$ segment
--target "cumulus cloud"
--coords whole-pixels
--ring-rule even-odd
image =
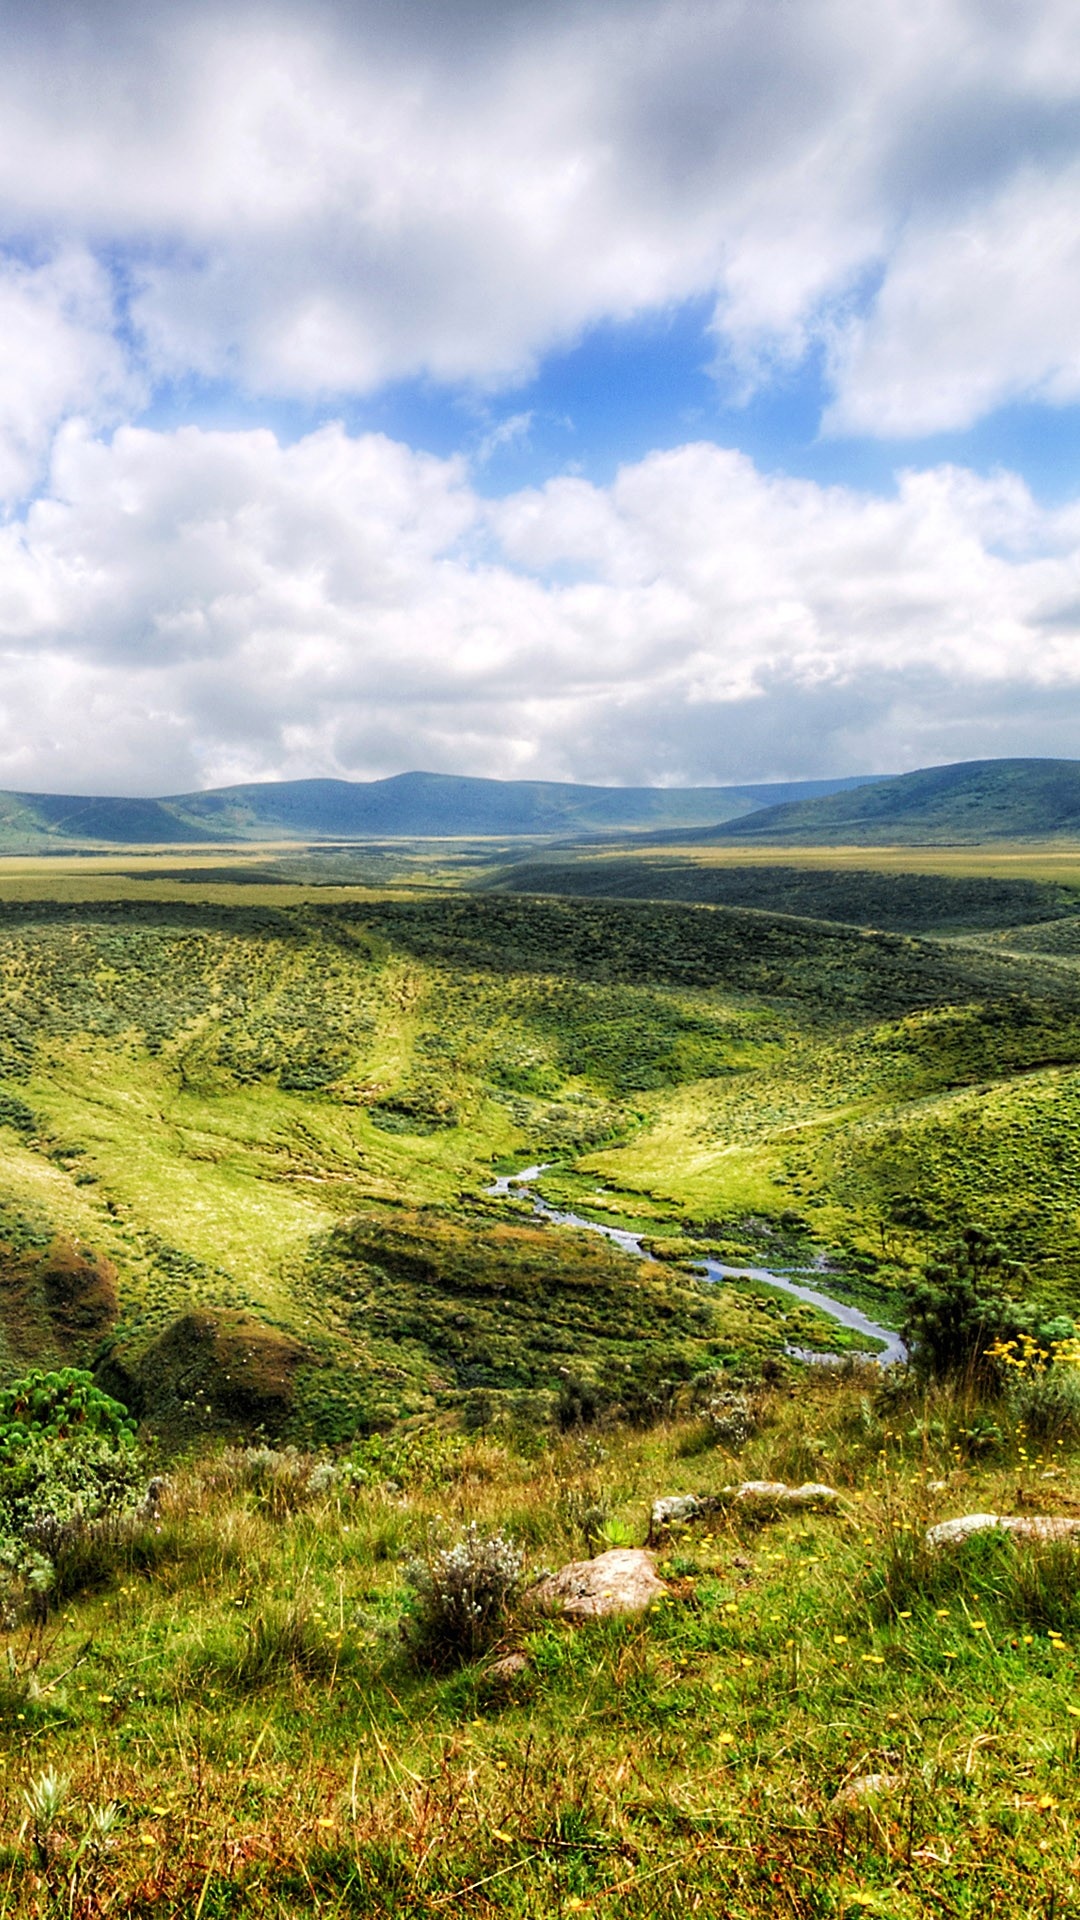
[[[416,765],[493,774],[621,780],[707,781],[874,768],[996,750],[1063,751],[1080,706],[1080,509],[1042,510],[1018,479],[945,468],[906,475],[891,500],[762,474],[741,454],[701,443],[627,466],[607,489],[565,477],[495,502],[478,494],[464,466],[333,425],[285,447],[267,432],[121,429],[107,442],[71,425],[59,437],[48,492],[0,532],[0,785],[157,792],[244,778],[336,773],[364,778]]]
[[[628,466],[605,488],[569,474],[491,502],[476,478],[501,449],[525,457],[545,402],[512,396],[550,351],[596,324],[706,302],[720,378],[745,395],[816,350],[830,386],[827,432],[898,437],[968,426],[1007,400],[1080,401],[1080,257],[1073,214],[1080,185],[1080,16],[1067,0],[607,0],[308,0],[0,1],[0,507],[0,783],[142,791],[262,775],[389,772],[411,763],[504,774],[671,781],[858,770],[981,751],[1069,751],[1080,676],[1080,509],[1044,510],[1017,477],[938,468],[901,475],[892,498],[762,474],[735,449],[686,445]],[[330,425],[287,446],[268,430],[210,432],[197,424],[208,391],[254,417],[271,396],[326,414],[408,377],[469,390],[461,432],[473,465]],[[170,432],[130,424],[184,416],[193,424]]]
[[[318,397],[366,391],[406,374],[491,387],[525,378],[543,353],[594,323],[712,295],[720,363],[747,390],[818,338],[831,342],[837,431],[905,433],[961,423],[1016,393],[1075,398],[1075,170],[1080,162],[1080,26],[1071,0],[882,0],[874,8],[850,0],[568,0],[552,5],[321,0],[317,5],[105,0],[83,10],[44,0],[31,10],[3,0],[7,58],[0,73],[0,230],[78,240],[115,266],[141,356],[154,378],[235,379],[255,392]]]
[[[826,421],[834,431],[908,436],[969,427],[1001,403],[1026,397],[1057,404],[1080,400],[1080,233],[1076,224],[1080,161],[1053,175],[1028,170],[993,201],[964,220],[911,231],[896,249],[873,309],[841,330],[834,345],[833,372],[838,397]]]
[[[60,422],[75,412],[98,423],[137,403],[141,388],[115,335],[115,314],[109,277],[85,250],[68,247],[38,264],[0,254],[0,502],[22,499],[39,478],[52,436]]]

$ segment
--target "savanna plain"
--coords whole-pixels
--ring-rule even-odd
[[[1067,1916],[1080,1910],[1080,1552],[1072,1538],[987,1530],[944,1550],[926,1532],[957,1515],[1080,1516],[1080,847],[723,850],[689,844],[567,853],[483,841],[40,858],[0,861],[0,1755],[0,1914],[627,1916]],[[648,1539],[664,1592],[645,1614],[572,1625],[529,1597],[545,1572]],[[789,1276],[908,1339],[910,1364],[880,1367],[880,1342],[783,1290]],[[799,1511],[731,1497],[747,1481],[826,1484],[837,1498]],[[532,1199],[636,1237],[642,1253],[534,1212]],[[652,1502],[689,1493],[699,1506],[658,1530]]]

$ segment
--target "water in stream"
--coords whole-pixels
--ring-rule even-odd
[[[709,1280],[750,1280],[779,1289],[836,1321],[839,1325],[880,1342],[883,1349],[870,1356],[882,1367],[906,1360],[906,1348],[898,1333],[875,1322],[861,1311],[805,1285],[786,1274],[755,1267],[729,1267],[711,1258],[701,1264]],[[506,1197],[512,1195],[528,1200],[536,1214],[555,1223],[599,1233],[628,1253],[647,1259],[640,1236],[621,1228],[610,1227],[553,1207],[533,1191],[531,1185],[547,1168],[541,1163],[498,1178],[487,1190],[490,1194]],[[836,1358],[797,1348],[798,1357],[818,1363]]]

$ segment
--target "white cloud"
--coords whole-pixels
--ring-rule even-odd
[[[969,427],[1001,403],[1028,396],[1058,404],[1080,400],[1080,235],[1075,214],[1080,190],[1080,161],[1051,177],[1028,170],[996,199],[959,222],[910,231],[893,255],[872,312],[843,330],[834,350],[834,374],[839,396],[826,421],[834,431],[908,436]]]
[[[745,387],[819,336],[835,340],[835,429],[900,433],[966,422],[1014,393],[1076,397],[1074,178],[1080,162],[1080,21],[1070,0],[878,0],[569,0],[560,5],[380,4],[103,4],[85,18],[57,0],[41,0],[32,11],[5,0],[6,58],[0,74],[0,231],[80,243],[116,260],[143,350],[155,377],[234,379],[253,391],[313,397],[367,391],[406,374],[491,387],[522,378],[546,351],[601,318],[625,318],[696,295],[715,298],[720,362]]]
[[[980,752],[1069,750],[1080,707],[1080,510],[1043,511],[1017,479],[944,468],[905,476],[894,500],[763,475],[740,453],[691,444],[624,469],[606,490],[565,478],[492,504],[475,493],[462,463],[421,456],[380,436],[351,437],[335,426],[283,447],[268,433],[119,430],[109,444],[73,426],[59,437],[50,491],[0,533],[0,786],[157,792],[250,777],[387,773],[410,764],[508,776],[704,780],[874,768]]]
[[[85,251],[68,247],[37,265],[0,254],[0,501],[18,500],[38,481],[56,427],[67,416],[76,412],[100,423],[137,401],[140,392],[114,334],[114,312],[109,278]]]

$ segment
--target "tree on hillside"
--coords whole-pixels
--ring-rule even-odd
[[[982,1227],[972,1224],[941,1249],[912,1288],[903,1332],[915,1369],[927,1378],[943,1378],[966,1374],[974,1376],[987,1372],[987,1353],[996,1343],[1029,1334],[1044,1340],[1065,1337],[1071,1330],[1071,1323],[1053,1322],[1041,1327],[1038,1311],[1017,1297],[1029,1279],[1028,1270]]]

